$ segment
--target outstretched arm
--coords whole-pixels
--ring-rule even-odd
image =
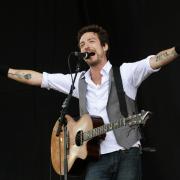
[[[42,73],[36,72],[37,71],[27,70],[21,70],[9,68],[5,66],[6,67],[0,67],[0,75],[17,81],[25,84],[37,86],[41,86],[42,78]]]
[[[180,47],[174,47],[166,50],[164,50],[160,52],[155,56],[153,56],[150,60],[150,65],[153,69],[157,69],[175,60],[179,55],[179,49]]]
[[[11,67],[8,71],[8,76],[9,78],[25,84],[31,85],[40,86],[42,81],[42,73],[36,72],[37,71],[27,70],[23,70],[11,69]]]

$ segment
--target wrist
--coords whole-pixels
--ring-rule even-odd
[[[176,45],[178,46],[175,46],[175,50],[178,55],[180,55],[180,45]]]
[[[0,76],[7,77],[9,68],[8,66],[0,66]]]

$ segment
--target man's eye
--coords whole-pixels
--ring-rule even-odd
[[[85,45],[81,44],[80,47],[81,48]]]

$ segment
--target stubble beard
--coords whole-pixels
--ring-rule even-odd
[[[94,61],[89,60],[88,63],[88,64],[90,67],[94,67],[98,65],[99,63],[99,61],[98,60]]]
[[[101,65],[101,60],[99,58],[95,58],[97,59],[91,60],[92,59],[87,60],[87,64],[91,67],[94,67],[99,65],[100,63]]]

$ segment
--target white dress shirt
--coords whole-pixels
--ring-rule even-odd
[[[85,74],[85,80],[87,84],[87,91],[86,95],[87,103],[87,109],[90,115],[94,115],[103,117],[104,123],[109,123],[109,120],[106,108],[108,98],[109,76],[109,72],[112,66],[109,61],[105,65],[101,71],[102,78],[101,80],[101,84],[96,85],[91,79],[89,69]],[[154,72],[159,70],[154,70],[150,67],[149,60],[152,56],[149,56],[145,59],[132,63],[123,63],[120,67],[121,76],[122,78],[123,88],[127,96],[134,100],[135,100],[138,88],[143,80],[145,80],[148,76]],[[42,88],[53,89],[63,93],[68,93],[72,82],[71,77],[69,74],[66,75],[58,73],[59,74],[49,74],[45,72],[43,74],[43,78],[41,86]],[[101,142],[101,154],[104,154],[119,150],[124,148],[117,144],[113,131],[109,131],[111,132],[106,133],[106,137],[104,141]],[[73,97],[79,98],[78,85],[79,78],[81,73],[78,73],[77,78],[75,84],[75,89],[73,93]],[[137,146],[141,143],[138,141],[132,146]]]

